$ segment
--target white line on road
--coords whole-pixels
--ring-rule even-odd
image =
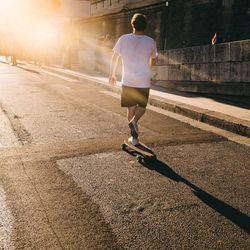
[[[250,147],[250,138],[249,138],[235,134],[225,130],[206,124],[178,114],[159,108],[149,105],[147,106],[148,109],[167,116],[171,118],[175,119],[188,124],[192,126],[206,131],[215,133],[216,134],[224,137],[231,141],[248,146]],[[99,92],[110,96],[111,96],[115,98],[120,99],[120,95],[109,91],[101,91]]]
[[[72,82],[78,82],[78,80],[77,80],[63,76],[59,74],[54,73],[44,70],[42,70],[42,72],[47,74],[50,75],[54,76],[67,81]]]

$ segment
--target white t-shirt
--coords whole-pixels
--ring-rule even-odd
[[[151,84],[150,62],[150,58],[157,58],[157,52],[156,45],[155,41],[151,38],[145,35],[138,35],[131,33],[132,34],[127,34],[120,37],[112,51],[121,55],[123,66],[122,80],[122,84],[126,86],[141,88],[149,88]]]

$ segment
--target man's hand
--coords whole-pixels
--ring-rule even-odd
[[[119,58],[119,54],[115,53],[113,53],[111,61],[110,71],[109,78],[109,85],[110,83],[113,87],[116,83],[116,78],[115,74],[117,66],[118,58]]]
[[[110,76],[109,79],[109,84],[114,85],[112,86],[116,85],[116,77],[114,76]]]

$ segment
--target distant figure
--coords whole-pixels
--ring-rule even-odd
[[[212,38],[211,43],[213,45],[217,43],[217,31]]]
[[[101,53],[102,51],[102,67],[103,71],[105,71],[106,72],[109,66],[111,57],[112,57],[112,49],[114,45],[111,35],[109,33],[105,35],[105,38],[102,45],[103,45],[102,49]]]
[[[98,74],[99,73],[102,71],[102,65],[103,65],[102,61],[103,57],[102,59],[103,49],[103,45],[105,38],[103,37],[99,37],[96,42],[95,53],[95,70]]]
[[[19,45],[17,41],[14,36],[13,36],[9,34],[5,38],[5,54],[6,62],[13,66],[16,66],[17,64],[17,58],[16,58],[19,51]]]
[[[110,34],[109,33],[107,34],[106,35],[103,43],[105,47],[110,48],[112,51],[113,43],[112,38]]]
[[[13,55],[9,57],[11,57],[11,65],[13,66],[17,66],[17,62],[16,57],[17,56]]]
[[[222,42],[222,40],[220,36],[219,32],[215,32],[214,36],[212,37],[211,44],[214,45]]]
[[[151,85],[151,78],[150,65],[154,64],[157,56],[156,42],[144,33],[147,25],[147,20],[145,15],[137,13],[132,17],[131,24],[133,29],[133,33],[121,36],[113,49],[113,53],[110,70],[109,81],[111,85],[116,85],[116,77],[115,75],[117,67],[118,58],[121,57],[123,64],[122,87],[121,102],[121,106],[127,108],[127,113],[128,125],[130,129],[131,136],[128,140],[128,142],[134,145],[139,145],[138,135],[139,137],[138,125],[137,125],[140,118],[144,115],[148,101],[150,87]]]

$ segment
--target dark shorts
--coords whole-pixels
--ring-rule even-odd
[[[138,105],[138,106],[142,107],[146,107],[148,102],[149,92],[150,89],[148,88],[137,88],[125,86],[122,86],[121,101],[121,106],[124,107],[130,107]]]

